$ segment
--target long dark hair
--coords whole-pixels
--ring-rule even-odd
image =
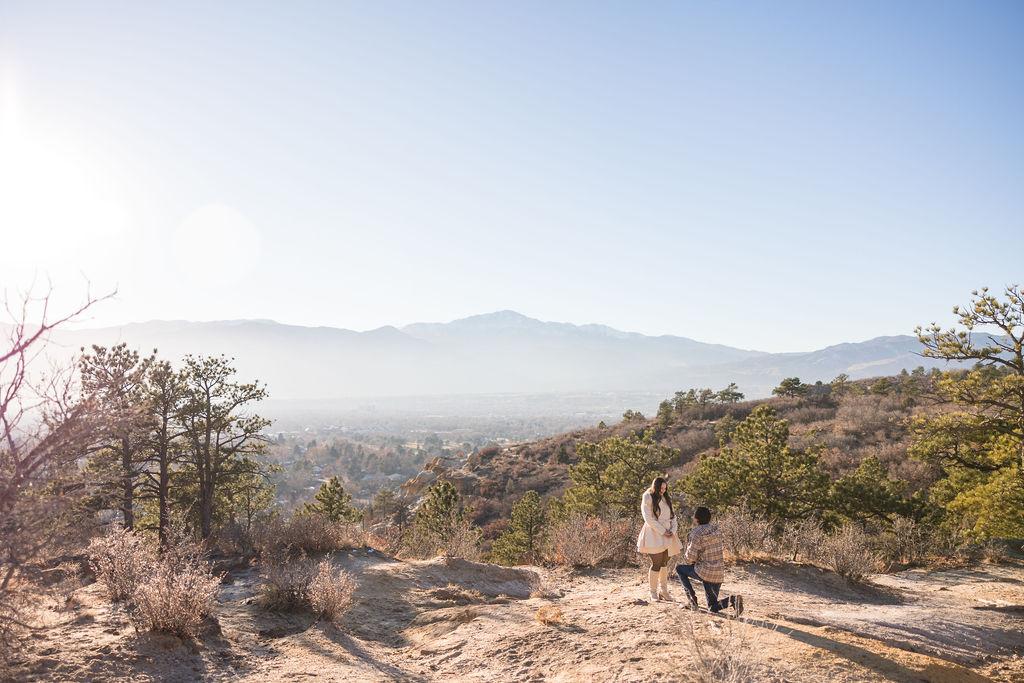
[[[663,484],[667,484],[667,479],[659,476],[654,479],[651,485],[650,490],[652,496],[653,510],[655,517],[660,516],[660,503],[663,499],[668,505],[670,513],[670,517],[674,518],[674,511],[671,499],[668,493],[667,488],[664,497],[659,493]]]

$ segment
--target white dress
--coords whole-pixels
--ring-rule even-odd
[[[677,530],[677,518],[671,516],[668,504],[663,499],[659,507],[659,514],[654,516],[652,494],[648,491],[643,494],[641,505],[641,511],[644,521],[637,540],[637,552],[644,554],[658,554],[668,549],[669,557],[677,555],[682,551],[682,545],[676,534]],[[671,531],[672,535],[668,537],[664,536],[664,531]]]

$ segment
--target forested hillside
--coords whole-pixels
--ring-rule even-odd
[[[611,438],[640,439],[646,434],[655,443],[673,451],[667,472],[675,491],[682,476],[694,472],[699,461],[719,454],[739,425],[758,406],[767,406],[789,424],[791,447],[818,451],[823,468],[834,480],[856,471],[866,459],[875,457],[888,477],[905,481],[908,495],[928,488],[940,474],[935,466],[910,456],[912,415],[935,413],[933,390],[939,373],[917,370],[892,377],[853,381],[841,378],[832,384],[808,385],[806,394],[753,401],[722,402],[717,399],[688,400],[685,391],[667,401],[669,408],[651,419],[633,413],[615,425],[601,425],[501,449],[494,447],[479,450],[462,467],[446,468],[439,462],[432,474],[453,481],[475,513],[475,520],[484,527],[507,516],[515,499],[532,489],[546,496],[557,496],[573,485],[569,470],[580,461],[576,449],[583,443],[599,443]],[[410,494],[418,491],[416,480],[405,485]],[[434,479],[430,475],[420,477],[419,484]]]

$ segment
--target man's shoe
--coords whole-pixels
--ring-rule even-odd
[[[733,601],[735,613],[734,617],[738,618],[742,614],[744,609],[743,602],[743,597],[740,595],[735,595]]]
[[[695,611],[699,610],[699,606],[696,598],[687,594],[687,605],[688,609]]]

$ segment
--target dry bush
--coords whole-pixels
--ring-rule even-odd
[[[755,515],[746,508],[742,507],[728,510],[718,518],[717,525],[722,534],[724,547],[736,559],[748,559],[757,554],[772,551],[772,526],[768,521]]]
[[[397,557],[402,548],[404,533],[402,528],[396,525],[382,525],[375,528],[368,532],[366,538],[366,545],[370,548],[387,556],[392,557]]]
[[[440,542],[440,554],[447,558],[460,558],[478,562],[482,556],[480,551],[481,529],[472,525],[468,520],[464,520],[454,526],[448,537]]]
[[[1010,553],[1006,543],[991,539],[980,545],[979,552],[981,559],[985,562],[993,564],[998,564],[1007,563],[1010,559]]]
[[[806,560],[812,560],[816,558],[820,547],[825,538],[825,534],[820,522],[813,518],[788,522],[783,529],[778,542],[779,550],[784,553],[789,560],[795,562],[799,558]]]
[[[151,575],[157,563],[157,552],[154,544],[138,533],[122,529],[115,529],[105,536],[91,540],[87,550],[91,566],[99,582],[104,585],[112,601],[117,602],[132,599],[139,585]]]
[[[336,623],[352,604],[356,583],[352,574],[340,568],[334,568],[328,560],[321,560],[310,578],[306,591],[306,597],[311,610],[319,617],[328,621]]]
[[[574,512],[565,519],[554,524],[550,530],[544,550],[545,559],[556,564],[574,567],[594,567],[613,558],[620,553],[624,538],[628,538],[629,521],[589,516]]]
[[[322,515],[314,513],[297,513],[286,519],[274,518],[253,528],[253,543],[261,556],[266,553],[272,555],[284,548],[293,553],[322,553],[363,547],[366,536],[358,524],[335,522]]]
[[[860,439],[871,436],[887,436],[898,424],[896,417],[902,412],[899,402],[891,398],[881,398],[874,396],[850,396],[844,398],[836,414],[834,431],[838,434],[854,436]]]
[[[307,589],[313,576],[312,567],[304,555],[291,559],[285,551],[279,550],[272,554],[264,555],[262,559],[263,569],[261,573],[263,581],[260,586],[257,601],[262,607],[274,611],[300,611],[308,608]]]
[[[436,557],[438,546],[438,538],[415,524],[402,535],[399,556],[403,559],[420,559]]]
[[[564,616],[560,608],[553,606],[541,606],[535,613],[535,620],[545,625],[552,625],[564,623]]]
[[[264,559],[263,581],[260,586],[257,601],[259,605],[268,610],[286,612],[311,611],[319,617],[336,623],[351,605],[357,584],[352,574],[342,569],[334,567],[329,560],[323,559],[315,565],[304,556],[290,557],[282,550]]]
[[[784,417],[793,425],[809,425],[815,423],[825,423],[833,419],[836,414],[836,409],[831,407],[810,405],[804,405],[789,411],[785,412]]]
[[[749,625],[731,620],[713,622],[716,626],[722,624],[722,628],[714,632],[706,619],[693,612],[687,611],[675,618],[685,620],[681,631],[690,637],[683,642],[693,655],[693,664],[691,668],[692,680],[698,683],[743,683],[771,678],[756,658],[761,649],[758,638]]]
[[[927,552],[928,542],[928,535],[923,526],[911,518],[898,516],[894,521],[890,529],[880,536],[877,546],[881,559],[888,564],[915,564],[922,560]]]
[[[188,638],[197,636],[204,620],[212,611],[217,596],[220,579],[211,573],[209,564],[202,555],[198,546],[190,543],[183,543],[167,548],[163,557],[153,567],[150,574],[138,585],[132,598],[134,607],[133,620],[140,629],[163,632]]]
[[[481,543],[481,530],[466,519],[452,523],[451,527],[444,536],[432,532],[421,526],[415,525],[401,537],[401,558],[424,559],[440,556],[448,558],[456,557],[478,562],[482,558]]]
[[[665,444],[680,450],[680,457],[684,460],[691,458],[704,451],[718,445],[713,427],[689,429],[673,434],[666,439]]]
[[[100,300],[87,293],[83,305],[63,316],[53,316],[52,290],[35,291],[33,286],[11,297],[0,291],[0,317],[10,318],[0,322],[0,668],[19,647],[38,600],[38,588],[32,575],[41,563],[73,548],[79,532],[89,526],[81,506],[89,489],[86,474],[77,464],[110,426],[112,415],[93,397],[83,397],[77,386],[78,373],[74,364],[49,359],[46,350],[53,330],[76,318]]]
[[[0,603],[0,680],[15,680],[4,678],[11,663],[21,652],[27,640],[24,636],[24,632],[30,624],[29,618],[35,602],[35,597],[26,591],[11,590],[2,595],[3,599]]]
[[[860,528],[852,524],[846,524],[831,535],[826,537],[821,546],[818,558],[825,566],[849,581],[857,582],[877,569],[878,559],[871,547],[870,539]]]

